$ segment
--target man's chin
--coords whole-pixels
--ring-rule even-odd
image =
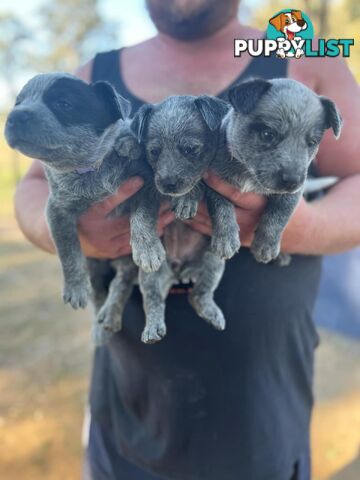
[[[192,9],[187,16],[183,9],[178,8],[178,13],[175,5],[171,5],[171,0],[165,3],[158,0],[147,0],[147,6],[151,17],[155,25],[160,32],[173,38],[185,42],[199,40],[211,36],[223,27],[236,13],[236,9],[234,9],[234,5],[238,3],[238,0],[227,0],[223,2],[220,9],[218,2],[221,0],[210,0],[204,1],[199,5],[197,9]]]

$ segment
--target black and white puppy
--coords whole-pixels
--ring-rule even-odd
[[[63,298],[65,303],[70,303],[73,308],[85,307],[90,293],[90,283],[86,260],[81,250],[77,232],[77,218],[93,204],[113,194],[124,180],[134,175],[141,175],[145,177],[151,173],[142,157],[141,147],[137,144],[124,120],[130,115],[130,103],[116,93],[112,86],[106,82],[98,82],[90,85],[71,75],[59,73],[37,75],[26,84],[17,97],[15,106],[7,118],[5,136],[10,146],[29,156],[42,160],[49,183],[50,191],[46,212],[51,233],[61,262],[64,278],[64,287]],[[128,276],[136,276],[137,270],[131,261],[119,259]],[[96,269],[96,261],[89,264]]]

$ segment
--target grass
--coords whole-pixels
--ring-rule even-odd
[[[30,165],[31,160],[21,156],[17,157],[18,168],[14,169],[14,157],[1,136],[0,144],[0,364],[0,478],[30,480],[45,478],[49,480],[74,480],[80,478],[82,459],[81,432],[83,415],[87,397],[90,362],[89,313],[77,313],[62,305],[60,296],[61,284],[61,274],[57,259],[36,249],[24,240],[13,218],[13,197],[17,181]]]
[[[90,360],[89,321],[85,312],[77,313],[63,306],[60,298],[61,276],[57,259],[39,251],[23,240],[18,231],[9,225],[0,240],[0,315],[1,319],[0,348],[0,388],[2,393],[0,399],[0,478],[30,480],[45,478],[49,480],[71,480],[80,478],[82,451],[80,436],[83,414],[87,396]]]

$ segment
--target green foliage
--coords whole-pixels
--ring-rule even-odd
[[[14,84],[14,78],[20,69],[24,69],[28,66],[25,48],[25,44],[31,37],[31,33],[25,26],[21,20],[14,14],[7,13],[9,14],[0,14],[0,76],[5,80],[12,95],[12,97],[15,93],[16,88]]]
[[[98,49],[97,43],[101,40],[107,39],[109,44],[115,40],[115,24],[106,23],[99,12],[97,0],[52,0],[51,2],[47,2],[39,11],[40,18],[42,25],[51,26],[46,29],[45,35],[47,50],[37,63],[43,66],[42,70],[51,70],[72,71],[83,61],[87,54],[92,56]]]

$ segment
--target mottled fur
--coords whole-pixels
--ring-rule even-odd
[[[240,84],[231,90],[229,96],[232,107],[223,121],[221,145],[211,167],[223,180],[237,187],[240,191],[257,193],[267,196],[267,204],[257,227],[251,249],[257,261],[267,263],[278,258],[282,233],[303,192],[308,169],[317,152],[325,129],[332,128],[336,137],[340,135],[342,121],[334,103],[325,97],[321,97],[297,81],[288,79],[275,79],[270,81],[255,79]],[[235,234],[237,226],[234,212],[231,222],[228,218],[227,228]],[[283,255],[279,261],[288,264],[289,258]]]
[[[225,102],[210,96],[195,97],[187,96],[173,96],[156,105],[145,105],[136,113],[131,126],[140,141],[145,145],[148,160],[154,172],[155,184],[159,192],[158,199],[172,199],[172,206],[178,219],[182,220],[193,217],[196,213],[199,201],[204,198],[205,191],[209,204],[213,205],[213,221],[220,227],[222,221],[217,213],[219,206],[228,201],[207,189],[201,179],[217,151],[219,139],[219,130],[222,119],[229,107]],[[172,285],[192,281],[194,285],[189,294],[190,302],[198,314],[217,329],[221,330],[225,328],[225,319],[220,309],[216,304],[213,297],[224,270],[224,258],[230,258],[240,246],[238,234],[229,248],[229,242],[214,254],[210,247],[210,240],[178,220],[166,229],[163,240],[167,257],[158,272],[145,272],[140,269],[139,282],[143,296],[146,319],[146,327],[143,333],[143,341],[150,342],[159,340],[166,334],[165,313],[165,300]],[[219,204],[211,201],[215,194]],[[218,234],[214,229],[214,238]],[[223,237],[227,233],[221,232]],[[224,231],[226,226],[222,224]]]
[[[93,299],[97,311],[106,298],[98,279],[105,262],[85,258],[81,250],[77,232],[77,220],[90,206],[114,193],[128,177],[139,174],[152,182],[151,171],[144,160],[142,150],[133,136],[125,119],[130,113],[129,103],[117,94],[111,85],[106,82],[99,82],[89,85],[73,76],[65,74],[45,74],[36,76],[25,85],[18,97],[14,108],[8,117],[5,133],[9,144],[29,156],[40,159],[43,163],[50,187],[50,193],[46,210],[49,227],[59,255],[64,275],[64,301],[71,304],[74,308],[85,307],[91,290],[90,286],[89,269],[93,287]],[[116,287],[121,302],[115,311],[117,315],[110,319],[101,312],[100,320],[113,330],[121,328],[122,307],[131,292],[133,283],[137,276],[137,269],[129,256],[113,261],[116,272],[115,283],[110,289],[110,295]],[[141,191],[117,210],[117,214],[127,211],[136,216],[136,207],[141,203]],[[118,284],[120,278],[124,280],[121,291]],[[97,339],[102,334],[98,330]]]

